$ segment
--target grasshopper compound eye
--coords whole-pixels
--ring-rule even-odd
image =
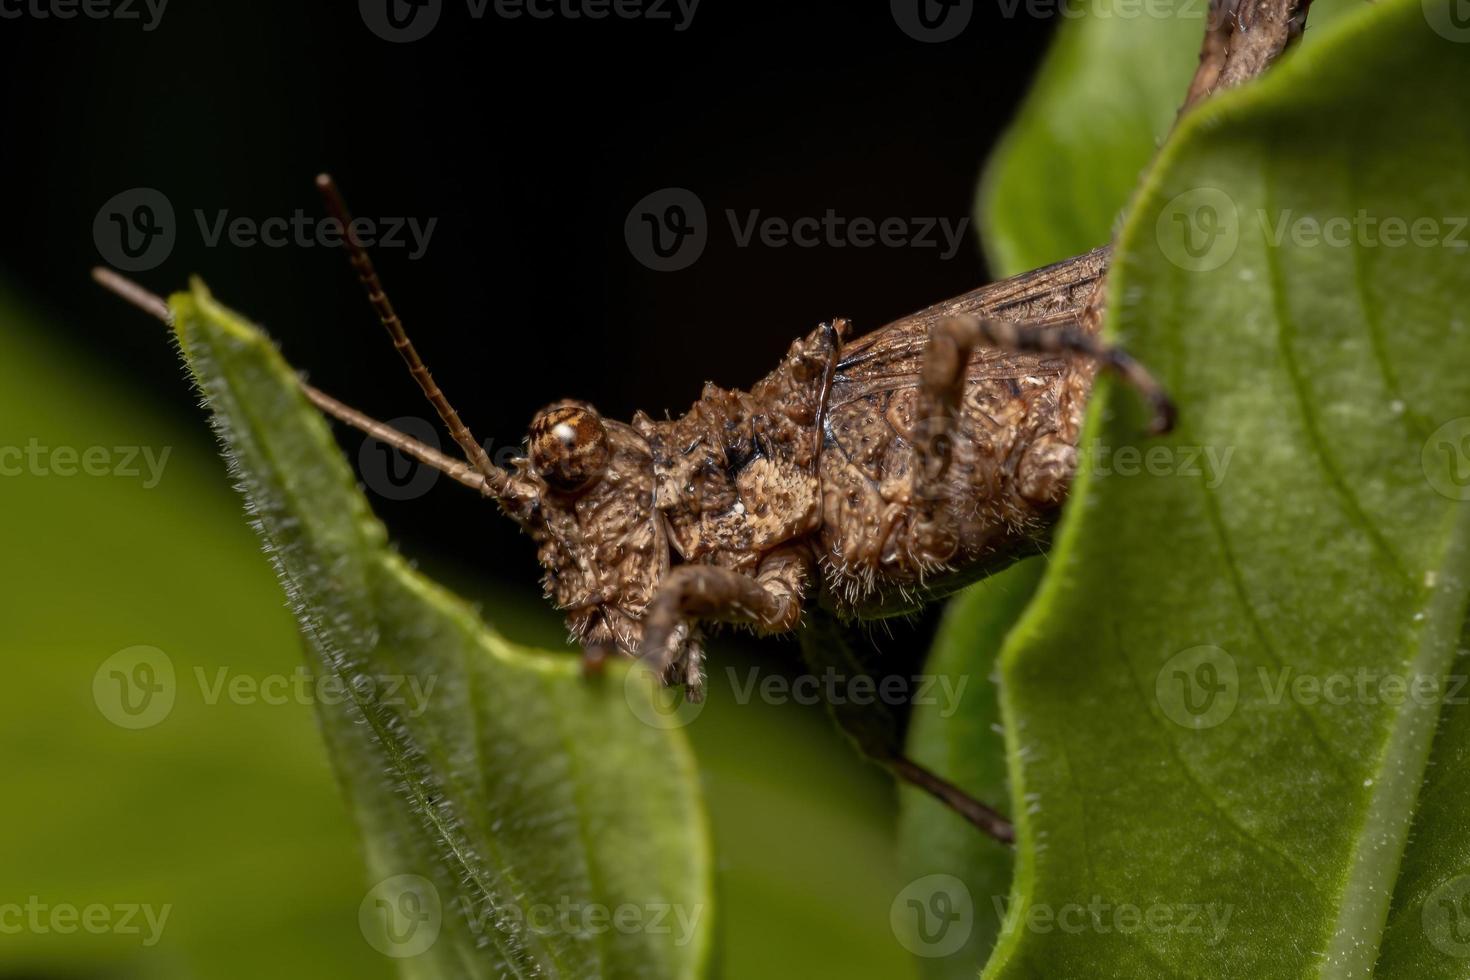
[[[560,402],[539,412],[531,424],[529,450],[533,467],[553,489],[567,493],[576,492],[587,488],[602,476],[610,463],[610,452],[606,430],[600,417],[591,406],[577,402]]]

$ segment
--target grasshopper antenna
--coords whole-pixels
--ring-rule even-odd
[[[507,474],[496,467],[435,382],[419,354],[407,335],[400,319],[385,292],[366,249],[352,230],[352,218],[332,176],[322,173],[315,180],[330,215],[342,225],[345,245],[351,264],[366,292],[368,299],[413,377],[475,470],[482,476],[484,493],[504,497],[508,482]]]
[[[106,267],[93,267],[92,278],[106,289],[138,308],[154,316],[171,327],[173,323],[172,313],[165,300],[147,290],[138,284]]]
[[[301,389],[311,402],[326,414],[380,441],[478,491],[487,492],[487,478],[462,461],[456,460],[421,442],[344,404],[322,391],[298,379]],[[135,282],[108,268],[97,267],[92,270],[92,278],[107,290],[168,325],[173,326],[173,315],[166,301]]]

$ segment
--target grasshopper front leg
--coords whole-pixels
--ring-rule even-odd
[[[815,566],[809,547],[789,544],[763,557],[754,576],[713,565],[683,565],[673,568],[664,579],[646,611],[640,655],[658,677],[687,684],[690,700],[702,699],[701,642],[699,622],[724,622],[750,625],[763,634],[794,631],[800,621],[804,599]],[[669,677],[673,668],[682,666],[681,677]]]

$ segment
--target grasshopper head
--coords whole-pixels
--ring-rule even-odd
[[[538,493],[523,522],[539,545],[538,557],[545,570],[543,581],[548,597],[567,613],[568,630],[582,645],[614,648],[635,655],[642,638],[642,615],[669,566],[670,556],[664,521],[655,507],[653,458],[646,440],[628,425],[603,419],[589,404],[562,401],[539,412],[532,422],[523,477],[537,486]]]

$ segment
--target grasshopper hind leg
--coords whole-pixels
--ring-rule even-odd
[[[925,363],[925,384],[929,381],[930,363],[942,369],[953,356],[960,360],[959,378],[962,385],[964,363],[973,349],[982,345],[1018,353],[1041,354],[1068,354],[1090,360],[1119,377],[1143,398],[1153,413],[1150,428],[1151,434],[1160,435],[1171,432],[1177,417],[1177,410],[1171,398],[1149,371],[1122,348],[1108,343],[1079,325],[1024,323],[967,315],[945,318],[933,330]]]
[[[973,351],[983,345],[1021,354],[1068,354],[1088,359],[1119,376],[1143,397],[1153,411],[1152,432],[1163,433],[1173,428],[1176,412],[1172,401],[1151,374],[1121,348],[1106,344],[1081,326],[1014,322],[964,315],[942,318],[931,330],[922,365],[914,433],[911,484],[914,513],[909,552],[919,564],[943,564],[955,551],[960,536],[948,481],[955,454],[954,442],[967,384],[967,367]],[[1044,507],[1061,503],[1075,470],[1076,446],[1056,433],[1042,433],[1027,447],[1016,468],[1016,491],[1028,504]]]

